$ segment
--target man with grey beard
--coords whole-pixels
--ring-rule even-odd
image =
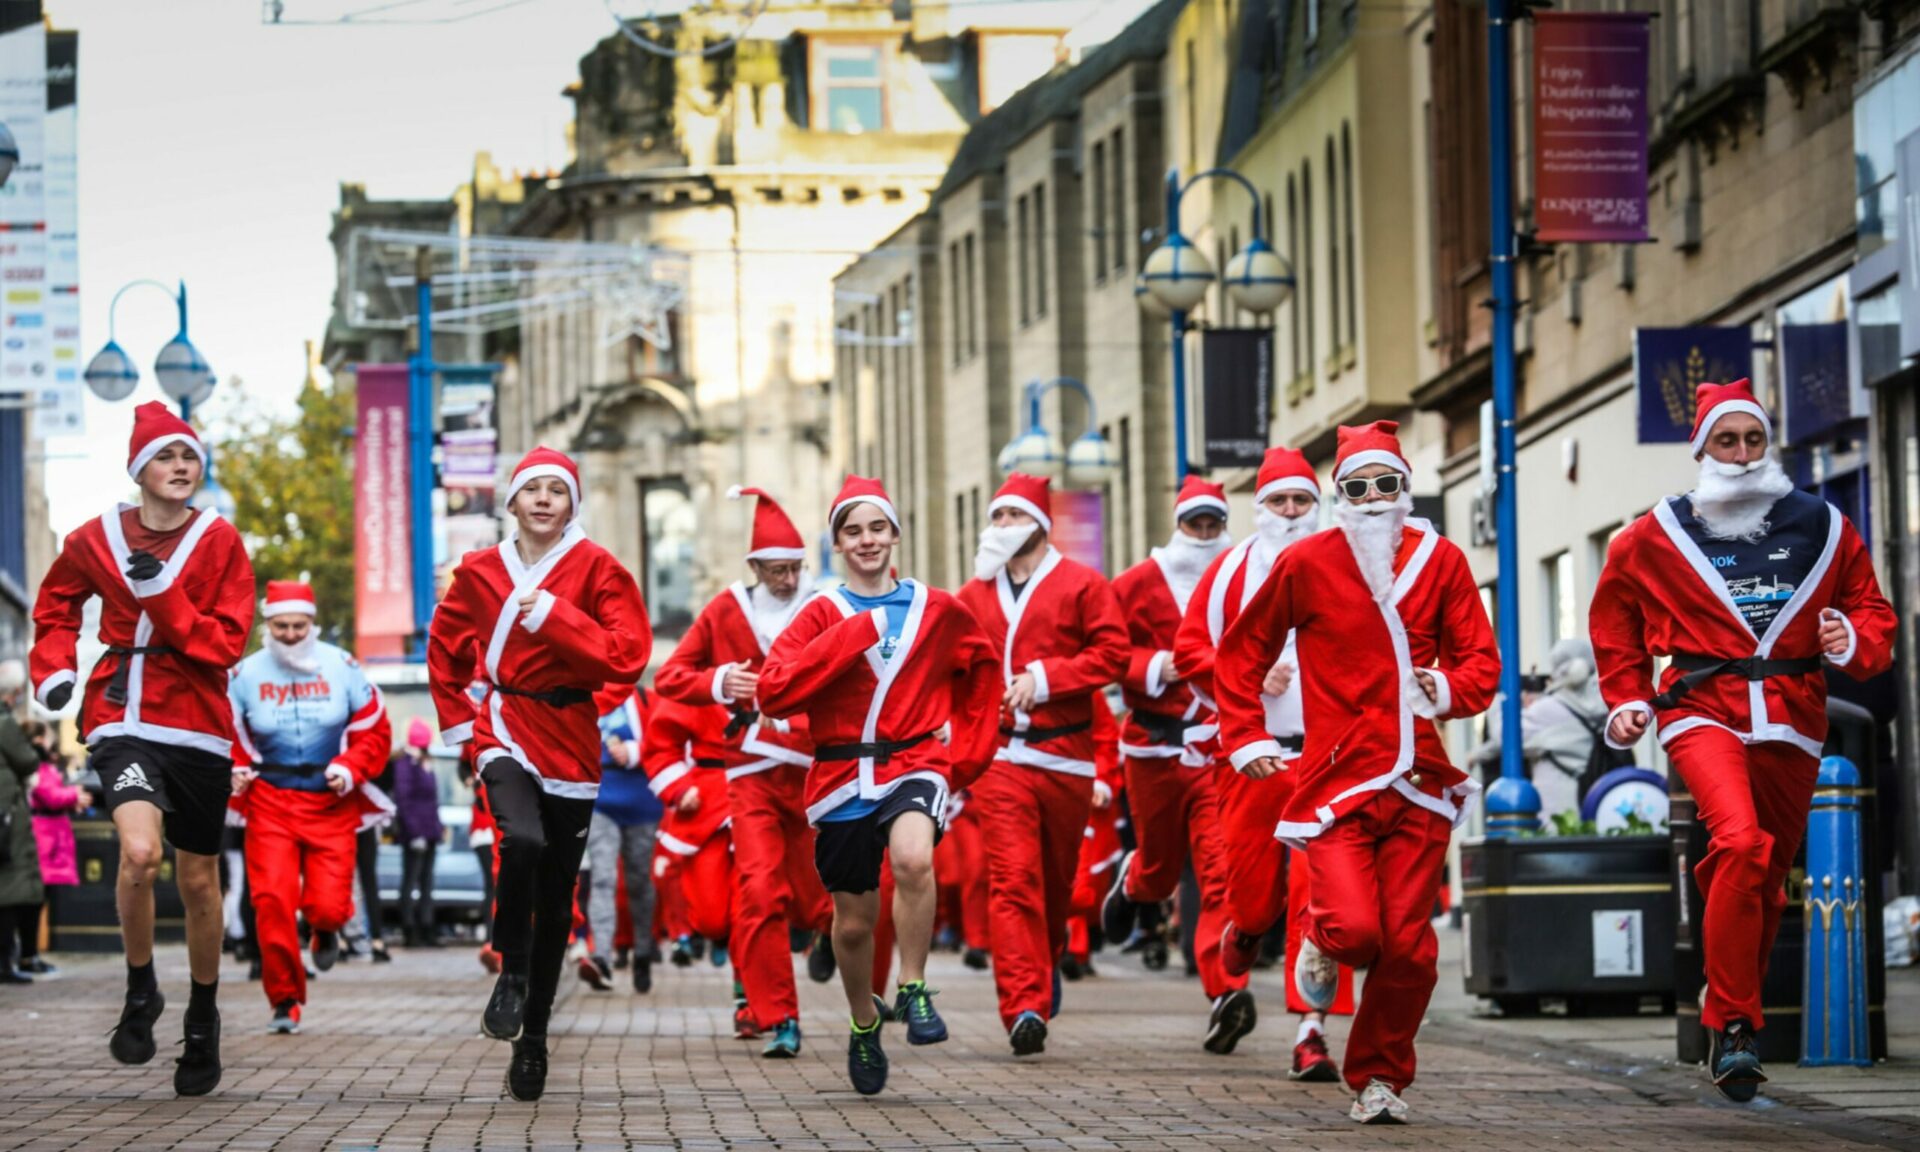
[[[1693,870],[1705,900],[1702,931],[1707,993],[1700,1018],[1712,1037],[1710,1072],[1719,1091],[1736,1102],[1751,1101],[1764,1080],[1754,1035],[1762,1026],[1761,986],[1786,897],[1783,884],[1805,832],[1827,725],[1825,666],[1865,679],[1890,667],[1896,619],[1879,589],[1864,543],[1839,510],[1795,488],[1769,450],[1773,426],[1746,381],[1699,386],[1691,448],[1700,468],[1695,491],[1664,500],[1620,533],[1611,545],[1590,612],[1590,628],[1609,719],[1606,738],[1614,748],[1629,748],[1653,725],[1709,830],[1709,851]],[[1654,659],[1659,655],[1673,658],[1655,690]]]

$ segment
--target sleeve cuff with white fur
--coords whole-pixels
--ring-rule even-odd
[[[1846,629],[1848,640],[1845,650],[1838,656],[1827,655],[1826,659],[1834,666],[1844,668],[1852,662],[1856,653],[1857,645],[1857,636],[1850,620],[1845,614],[1834,610],[1834,616]]]
[[[442,744],[450,747],[459,745],[469,742],[473,735],[473,722],[469,721],[441,731],[439,739]]]
[[[352,785],[353,779],[351,771],[344,765],[337,763],[331,763],[326,769],[324,775],[329,781],[338,779],[344,781],[348,786]]]
[[[1618,743],[1612,737],[1611,730],[1614,719],[1627,711],[1636,711],[1646,715],[1650,724],[1654,717],[1653,709],[1646,701],[1628,701],[1611,710],[1607,717],[1603,730],[1605,742],[1611,749],[1624,751],[1630,749],[1633,745]]]
[[[1147,666],[1145,677],[1145,686],[1147,695],[1152,698],[1158,698],[1164,694],[1169,686],[1165,676],[1173,658],[1173,652],[1162,650],[1156,653]]]
[[[1448,717],[1452,710],[1450,683],[1446,674],[1436,668],[1424,669],[1434,681],[1435,697],[1433,704],[1434,716],[1440,718]]]
[[[76,672],[69,670],[60,670],[51,675],[39,685],[35,692],[35,699],[44,707],[48,706],[47,699],[51,692],[62,685],[75,683],[77,679]]]
[[[726,675],[738,665],[730,662],[720,666],[715,670],[711,684],[711,694],[714,701],[722,705],[727,705],[732,703],[731,697],[725,692],[724,683]]]
[[[1247,765],[1256,759],[1265,758],[1284,759],[1285,752],[1277,741],[1270,739],[1262,739],[1245,745],[1231,753],[1230,760],[1236,770],[1244,770]]]
[[[162,594],[170,588],[173,583],[173,578],[171,574],[164,571],[160,575],[148,580],[130,580],[130,587],[136,597],[143,600]]]
[[[1044,665],[1041,661],[1037,660],[1026,665],[1025,670],[1033,676],[1035,684],[1034,704],[1046,703],[1050,696],[1048,680]]]
[[[883,607],[877,607],[868,611],[867,615],[872,619],[875,626],[876,635],[874,646],[878,647],[886,638],[890,629],[887,610]]]
[[[546,621],[557,599],[551,592],[542,590],[539,594],[531,611],[523,617],[521,624],[529,633],[537,633]]]

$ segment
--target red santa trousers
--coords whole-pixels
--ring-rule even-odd
[[[323,799],[311,793],[275,794],[273,804],[262,794],[250,805],[245,854],[248,887],[254,906],[262,966],[262,985],[269,1004],[306,1003],[306,972],[295,917],[297,911],[314,931],[339,931],[353,914],[352,886],[357,855],[358,810],[349,804],[330,804],[325,808],[302,802]],[[335,800],[330,792],[323,800]]]
[[[989,874],[989,908],[994,974],[1002,1023],[1009,1028],[1022,1012],[1034,1011],[1044,1018],[1051,1016],[1053,971],[1066,943],[1076,866],[1092,801],[1093,779],[996,760],[972,788],[972,803],[980,808]]]
[[[1324,953],[1344,965],[1369,969],[1364,991],[1348,1039],[1344,1065],[1345,1082],[1357,1093],[1376,1077],[1401,1092],[1414,1082],[1416,1067],[1414,1042],[1437,979],[1437,940],[1430,918],[1443,871],[1452,822],[1388,789],[1344,815],[1311,842],[1305,856],[1310,882],[1310,936]]]
[[[979,807],[970,800],[969,805],[951,820],[936,851],[936,873],[942,894],[952,893],[959,912],[959,929],[967,947],[985,950],[990,949],[989,878],[983,832],[980,823]]]
[[[1106,809],[1093,809],[1086,828],[1077,865],[1069,928],[1068,954],[1084,962],[1090,954],[1092,934],[1099,922],[1101,900],[1112,883],[1112,871],[1123,854],[1118,828],[1117,805],[1110,804]]]
[[[833,909],[814,866],[813,835],[804,815],[804,773],[777,768],[729,780],[735,877],[734,937],[731,948],[757,1027],[764,1031],[800,1014],[788,925],[812,931],[828,931]]]
[[[734,891],[734,867],[729,839],[726,835],[715,835],[702,844],[698,852],[690,856],[678,856],[675,863],[688,923],[692,933],[718,945],[728,942],[733,926]]]
[[[1221,936],[1229,918],[1227,844],[1222,834],[1219,796],[1212,767],[1183,767],[1176,758],[1140,759],[1125,757],[1126,787],[1137,850],[1127,878],[1127,895],[1136,902],[1151,903],[1171,898],[1177,890],[1184,867],[1191,858],[1200,894],[1200,908],[1195,928],[1194,951],[1203,991],[1209,1000],[1247,985],[1247,976],[1229,977],[1220,962]]]
[[[1787,897],[1784,884],[1805,833],[1818,770],[1818,759],[1791,745],[1779,741],[1748,745],[1723,728],[1704,726],[1683,733],[1666,745],[1671,763],[1684,782],[1709,833],[1709,852],[1694,867],[1694,876],[1706,902],[1701,927],[1708,994],[1700,1015],[1704,1026],[1718,1030],[1737,1019],[1762,1028],[1762,984]]]
[[[682,888],[682,870],[679,865],[680,858],[661,847],[656,850],[653,869],[656,892],[656,919],[661,937],[671,940],[692,936],[694,932],[688,914],[688,906]]]

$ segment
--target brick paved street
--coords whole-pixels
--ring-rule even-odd
[[[1346,1094],[1337,1086],[1294,1086],[1283,1075],[1293,1027],[1276,1011],[1233,1058],[1201,1052],[1202,1004],[1194,983],[1114,960],[1100,979],[1071,986],[1046,1056],[1016,1065],[1008,1055],[992,1006],[990,979],[940,957],[935,977],[954,1038],[941,1048],[913,1050],[892,1030],[893,1085],[883,1098],[862,1100],[845,1085],[842,1013],[831,990],[803,983],[808,1046],[798,1062],[770,1063],[727,1033],[727,987],[716,969],[664,970],[652,997],[592,993],[570,982],[556,1016],[555,1068],[546,1099],[534,1106],[502,1099],[507,1047],[476,1036],[488,981],[467,949],[403,953],[392,966],[344,965],[319,981],[302,1036],[269,1037],[261,992],[230,964],[224,988],[227,1076],[217,1095],[191,1104],[172,1096],[169,1040],[178,1034],[185,956],[166,950],[159,965],[172,1001],[163,1022],[161,1057],[143,1069],[111,1065],[102,1035],[112,1024],[121,975],[116,959],[70,957],[61,979],[0,991],[0,1148],[270,1149],[679,1148],[1470,1148],[1477,1152],[1572,1147],[1584,1152],[1631,1149],[1920,1147],[1920,1128],[1797,1099],[1746,1112],[1715,1104],[1695,1072],[1574,1060],[1509,1028],[1497,1036],[1439,1011],[1422,1042],[1423,1079],[1411,1094],[1415,1127],[1364,1131],[1345,1120]]]

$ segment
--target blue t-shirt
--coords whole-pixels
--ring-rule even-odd
[[[1736,606],[1755,636],[1763,635],[1808,577],[1825,545],[1828,529],[1828,511],[1824,500],[1797,490],[1782,497],[1768,514],[1768,532],[1755,543],[1711,537],[1686,498],[1670,498],[1677,520],[1725,582]]]
[[[911,580],[900,580],[891,592],[877,597],[861,596],[842,586],[838,591],[857,612],[869,612],[876,608],[885,609],[888,626],[880,641],[880,653],[883,660],[890,660],[897,650],[907,616],[912,604],[915,589]],[[820,822],[837,822],[861,819],[879,809],[880,801],[856,796],[819,817]]]
[[[646,773],[638,766],[622,767],[614,763],[606,745],[608,739],[631,741],[636,752],[644,734],[634,700],[630,698],[613,711],[600,718],[599,725],[602,738],[602,778],[595,804],[595,811],[606,815],[622,828],[660,822],[664,813],[662,804],[651,788]]]

